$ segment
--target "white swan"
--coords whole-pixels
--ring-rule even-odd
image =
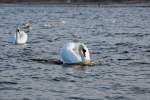
[[[28,38],[27,34],[23,31],[21,31],[18,29],[16,29],[16,34],[14,35],[13,42],[15,44],[22,44],[26,43]]]
[[[88,49],[85,44],[81,43],[77,43],[72,42],[65,44],[63,48],[62,48],[60,52],[61,60],[63,63],[64,64],[79,64],[77,63],[87,64],[91,62],[90,59],[90,54]]]

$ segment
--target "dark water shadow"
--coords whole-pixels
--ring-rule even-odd
[[[37,58],[33,58],[29,60],[32,61],[39,63],[46,64],[62,65],[64,67],[71,67],[78,66],[83,67],[87,66],[90,67],[98,65],[101,65],[103,63],[99,62],[101,61],[93,62],[90,64],[85,64],[81,63],[77,64],[79,63],[69,64],[63,64],[63,62],[57,59],[45,59]]]
[[[17,82],[5,81],[0,81],[0,85],[5,84],[11,85],[15,84],[19,84]]]
[[[34,59],[29,59],[32,61],[44,64],[49,64],[62,65],[64,63],[60,61],[61,60],[53,59],[46,59],[36,58],[32,58]]]

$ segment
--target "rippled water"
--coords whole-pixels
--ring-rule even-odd
[[[81,6],[51,5],[43,6],[45,5],[1,5],[0,8],[0,70],[0,100],[149,100],[150,98],[150,7],[131,6],[121,7],[122,6],[117,7],[105,6],[101,7],[95,6]],[[92,60],[96,62],[100,61],[101,63],[94,66],[82,66],[76,65],[72,66],[60,65],[47,62],[45,61],[54,59],[59,60],[59,51],[63,44],[69,41],[80,41],[85,43],[88,47],[91,53]],[[33,23],[32,30],[28,33],[29,39],[27,45],[13,45],[11,42],[11,36],[15,33],[16,27],[20,26],[21,24],[29,21],[30,19]],[[34,61],[31,59],[43,59],[45,62]]]

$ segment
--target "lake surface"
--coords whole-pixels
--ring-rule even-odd
[[[85,6],[49,5],[29,5],[10,4],[6,5],[0,4],[0,100],[149,100],[150,98],[150,7],[144,6],[105,6],[89,5]],[[89,49],[92,61],[96,62],[100,62],[93,66],[82,66],[78,65],[70,66],[50,63],[50,60],[59,60],[59,52],[64,44],[71,41],[79,41],[85,43]],[[11,38],[15,32],[17,27],[30,20],[32,21],[32,29],[28,34],[28,42],[24,45],[15,45],[11,43]]]

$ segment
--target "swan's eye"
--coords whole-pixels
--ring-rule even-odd
[[[86,56],[86,53],[85,55],[86,51],[83,47],[82,50],[84,57]]]
[[[16,29],[16,32],[19,32],[19,29]]]

